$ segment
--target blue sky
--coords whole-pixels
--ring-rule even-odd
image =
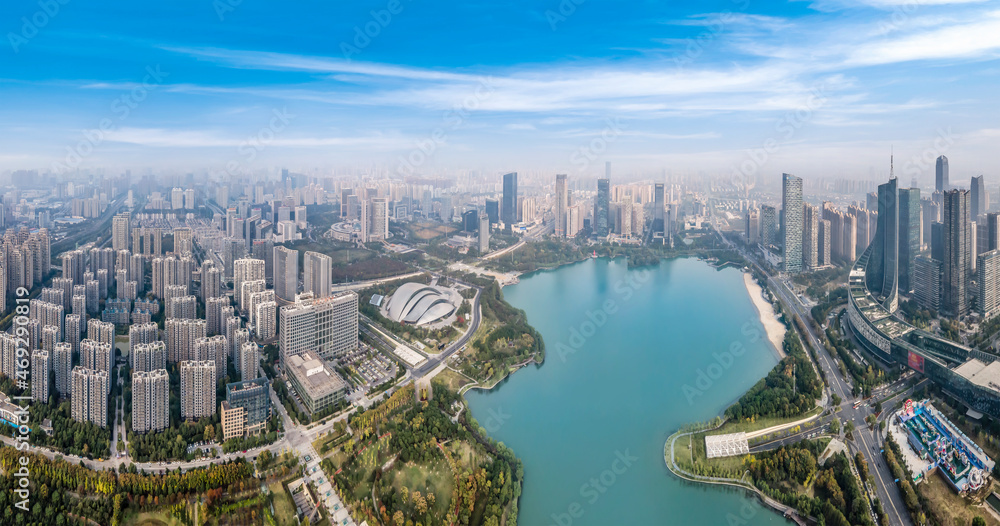
[[[254,171],[284,166],[305,172],[450,174],[461,170],[599,173],[605,160],[628,174],[693,173],[724,175],[742,169],[767,178],[787,170],[808,177],[883,177],[890,147],[896,151],[897,173],[928,179],[934,168],[919,159],[942,153],[950,157],[954,179],[997,172],[1000,6],[997,2],[872,0],[654,2],[597,0],[462,2],[399,0],[281,4],[256,0],[179,1],[155,3],[51,1],[5,3],[0,50],[0,168],[177,170]]]

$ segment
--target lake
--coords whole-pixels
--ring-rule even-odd
[[[523,276],[519,284],[504,288],[505,299],[527,313],[528,321],[542,333],[546,348],[546,363],[521,369],[490,392],[472,391],[466,395],[473,414],[490,435],[510,447],[524,461],[525,477],[518,524],[526,526],[694,524],[788,524],[783,519],[740,490],[685,482],[672,475],[664,465],[663,450],[665,439],[685,423],[708,420],[718,415],[778,363],[737,268],[718,270],[697,259],[673,259],[645,269],[628,270],[625,260],[591,259],[584,262]]]

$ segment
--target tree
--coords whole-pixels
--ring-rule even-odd
[[[398,510],[394,513],[393,518],[393,520],[396,525],[397,526],[403,526],[405,521],[404,515],[403,515],[402,511]]]
[[[830,423],[830,429],[831,433],[839,435],[840,431],[840,424],[839,419],[835,418]]]
[[[976,516],[972,521],[972,526],[986,526],[986,523],[985,519],[981,516]]]

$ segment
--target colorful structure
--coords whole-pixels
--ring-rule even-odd
[[[939,467],[943,475],[956,492],[973,492],[984,486],[987,478],[995,463],[985,454],[981,448],[965,435],[926,400],[915,404],[912,400],[907,400],[903,409],[896,414],[901,426],[906,432],[909,444],[919,457],[930,462],[925,472],[929,473]]]

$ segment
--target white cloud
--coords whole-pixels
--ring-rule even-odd
[[[110,142],[117,142],[157,148],[186,148],[237,147],[250,144],[248,137],[239,137],[216,130],[172,130],[160,128],[141,128],[128,127],[108,132],[106,138]],[[320,147],[359,147],[393,149],[410,147],[413,141],[396,136],[369,135],[365,136],[330,137],[276,137],[272,140],[260,143],[265,147],[313,148]]]
[[[938,29],[884,40],[873,40],[856,47],[846,59],[846,66],[866,66],[924,60],[987,58],[996,58],[1000,47],[1000,11],[985,12],[978,21],[942,27]]]

